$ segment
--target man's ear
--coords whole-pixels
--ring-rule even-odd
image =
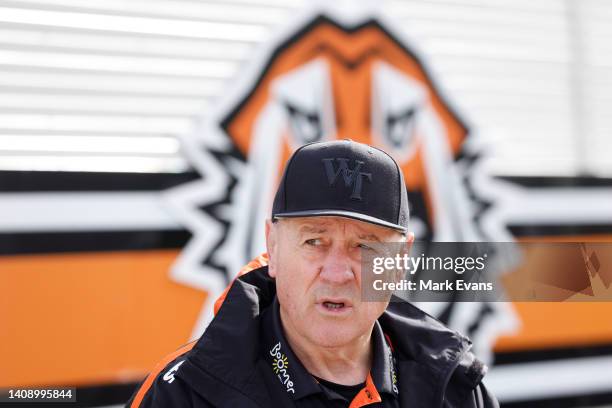
[[[406,236],[406,244],[407,248],[405,248],[409,251],[414,241],[415,237],[413,232],[408,232]]]
[[[408,232],[403,243],[403,247],[400,248],[400,255],[409,254],[414,241],[415,237],[413,232]],[[399,282],[406,277],[406,271],[399,269],[395,275],[395,283]]]
[[[270,277],[275,278],[276,276],[276,265],[275,259],[277,240],[277,229],[273,223],[271,219],[266,220],[265,228],[266,248],[268,255],[269,259],[268,264],[268,273]]]
[[[406,235],[404,240],[402,241],[404,245],[403,246],[399,248],[400,252],[400,255],[407,254],[409,254],[412,246],[414,242],[415,237],[413,232],[408,232]]]

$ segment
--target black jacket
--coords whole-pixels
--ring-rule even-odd
[[[299,389],[293,382],[298,374],[292,371],[293,378],[284,378],[284,373],[275,373],[267,355],[269,344],[264,344],[274,332],[266,322],[275,304],[275,282],[267,275],[267,266],[262,266],[236,279],[229,289],[222,305],[213,320],[200,339],[181,348],[161,362],[146,379],[128,403],[127,407],[231,407],[348,406],[347,402],[329,399],[330,393],[297,400],[290,388]],[[392,406],[416,408],[421,407],[437,407],[487,408],[498,407],[498,403],[481,382],[487,368],[470,353],[471,342],[414,306],[395,298],[376,325],[383,333],[393,351],[393,373],[399,395],[395,396],[381,392],[383,402],[363,401],[359,404],[354,400],[350,408],[366,405],[371,408]],[[296,370],[300,364],[288,359],[291,370]],[[291,350],[282,349],[289,355]],[[364,389],[367,394],[371,399],[371,393]]]

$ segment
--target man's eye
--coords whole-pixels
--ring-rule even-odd
[[[307,245],[314,246],[319,246],[322,244],[321,240],[317,238],[318,239],[309,239],[305,241],[306,246]]]
[[[358,247],[361,249],[366,250],[373,250],[373,248],[366,244],[362,243],[361,243],[359,245],[358,243]]]

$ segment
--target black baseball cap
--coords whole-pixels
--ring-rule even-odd
[[[406,234],[409,215],[409,209],[406,188],[402,172],[395,160],[385,152],[377,148],[347,139],[335,141],[310,143],[299,148],[294,152],[287,164],[273,203],[272,220],[289,217],[338,216],[355,219],[394,229]]]

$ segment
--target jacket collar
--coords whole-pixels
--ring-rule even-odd
[[[272,406],[259,377],[256,375],[260,351],[260,325],[262,314],[271,303],[275,294],[275,281],[267,275],[267,266],[248,273],[235,280],[229,288],[224,301],[214,318],[188,355],[178,375],[205,398],[218,406],[227,406],[227,398],[222,389],[229,389],[233,395],[241,396],[259,406]],[[234,406],[249,406],[244,402],[234,404]]]
[[[446,401],[451,406],[458,405],[480,383],[486,372],[486,367],[471,352],[471,341],[457,332],[451,330],[439,321],[413,305],[394,296],[387,309],[379,319],[384,332],[391,338],[396,349],[400,352],[398,368],[400,375],[400,389],[402,393],[407,393],[420,403],[410,406],[439,407]]]
[[[378,321],[380,328],[390,339],[398,357],[397,374],[400,393],[410,395],[411,406],[419,406],[415,401],[424,402],[422,406],[437,407],[450,398],[459,400],[478,385],[487,369],[469,352],[471,343],[468,339],[447,328],[437,320],[409,303],[395,297]],[[268,276],[267,265],[248,273],[235,280],[227,293],[226,298],[214,319],[189,354],[186,362],[178,373],[199,372],[222,383],[262,406],[266,406],[265,388],[256,374],[261,355],[262,348],[268,346],[261,343],[260,328],[264,311],[273,304],[276,292],[274,280]],[[209,382],[193,380],[192,376],[184,375],[184,380],[209,397]],[[382,390],[393,389],[393,379],[381,376],[373,381]],[[445,393],[450,383],[462,384],[461,392]],[[374,365],[381,364],[383,372],[388,368],[385,362],[374,361]]]

